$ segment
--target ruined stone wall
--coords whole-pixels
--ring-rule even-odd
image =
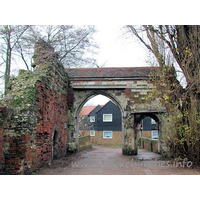
[[[3,119],[5,118],[5,114],[6,108],[2,107],[0,107],[0,174],[4,173],[3,172],[4,161],[3,148]]]
[[[58,63],[52,58],[47,62],[47,65],[42,64],[35,67],[34,71],[47,74],[42,79],[42,80],[37,82],[36,86],[38,90],[37,103],[38,101],[38,112],[37,114],[38,120],[36,132],[37,132],[36,138],[37,154],[37,161],[39,166],[48,163],[50,163],[52,158],[58,158],[62,157],[66,154],[67,146],[67,137],[68,139],[67,124],[68,120],[67,113],[67,101],[68,95],[67,91],[68,85],[67,80],[67,76],[62,65]],[[58,136],[53,135],[57,134]],[[57,139],[54,137],[58,137]]]
[[[4,166],[3,160],[4,162],[3,153],[3,129],[4,128],[0,127],[0,174],[2,174],[3,170],[3,164]]]
[[[7,108],[3,112],[2,126],[0,126],[0,160],[1,158],[1,134],[3,131],[3,161],[2,174],[29,174],[36,169],[52,162],[53,158],[58,158],[64,156],[67,150],[67,119],[67,90],[68,86],[67,77],[62,64],[58,63],[54,53],[43,40],[36,44],[34,62],[34,72],[22,70],[19,71],[19,75],[15,78],[11,78],[8,94],[2,101],[2,105]]]
[[[3,99],[2,103],[6,108],[3,113],[4,117],[2,118],[3,134],[3,155],[4,159],[3,174],[26,174],[30,173],[32,168],[33,170],[36,166],[36,148],[35,141],[37,118],[37,104],[36,100],[37,94],[36,82],[40,79],[40,75],[30,72],[24,70],[20,70],[18,77],[10,79],[9,90],[7,96]]]

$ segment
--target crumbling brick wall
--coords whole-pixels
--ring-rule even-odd
[[[3,150],[3,120],[5,116],[4,116],[6,108],[2,107],[0,107],[0,174],[4,173],[3,172],[4,161]]]
[[[7,174],[29,174],[36,169],[51,163],[54,158],[59,158],[65,155],[67,150],[67,141],[68,137],[67,126],[67,111],[68,81],[67,74],[65,73],[63,65],[58,62],[57,57],[58,55],[54,53],[52,47],[42,40],[35,44],[34,65],[33,63],[34,72],[22,70],[19,71],[19,75],[15,78],[11,78],[8,95],[4,99],[2,104],[8,108],[2,112],[5,117],[2,121],[2,126],[0,126],[0,162],[2,157],[2,173]],[[3,144],[2,156],[1,155],[1,141]],[[1,133],[3,138],[3,142],[1,139]]]

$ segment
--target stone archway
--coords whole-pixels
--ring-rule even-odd
[[[109,98],[120,108],[122,115],[122,155],[136,155],[138,151],[137,150],[137,143],[135,133],[135,119],[137,118],[137,114],[146,113],[165,113],[166,109],[162,106],[158,98],[152,97],[152,90],[156,87],[149,80],[150,67],[147,68],[95,68],[81,69],[77,68],[73,69],[66,69],[69,76],[71,90],[70,90],[73,95],[71,102],[68,124],[69,129],[68,130],[68,150],[73,152],[78,150],[78,133],[79,127],[78,122],[79,114],[80,110],[85,103],[91,98],[99,94],[103,95]]]
[[[136,113],[135,116],[134,125],[135,133],[135,137],[136,147],[138,144],[137,145],[138,140],[137,135],[137,131],[136,129],[141,120],[142,120],[146,117],[149,117],[155,120],[156,123],[158,128],[158,153],[161,153],[162,147],[162,135],[160,131],[161,130],[160,123],[161,125],[159,117],[162,114],[160,113],[153,113],[149,112],[147,113]]]
[[[74,138],[74,142],[77,144],[78,144],[78,139],[79,127],[79,114],[82,108],[87,101],[94,97],[98,95],[103,95],[107,97],[113,101],[119,108],[121,112],[122,118],[121,122],[122,124],[122,146],[124,146],[124,134],[125,136],[124,129],[124,124],[123,120],[124,114],[124,110],[123,106],[122,106],[120,101],[114,96],[108,92],[100,90],[96,90],[94,91],[90,91],[90,93],[89,93],[83,97],[79,103],[80,104],[77,104],[74,110],[75,115],[74,120],[75,118],[75,134],[76,134]],[[77,146],[76,144],[76,148],[78,148],[78,145]]]
[[[159,116],[162,112],[147,110],[137,110],[130,108],[135,105],[134,101],[127,100],[126,96],[123,90],[112,90],[114,89],[108,90],[102,90],[96,89],[98,90],[91,90],[80,89],[78,90],[74,90],[74,101],[73,106],[70,111],[71,119],[69,125],[70,128],[68,134],[69,137],[68,150],[74,152],[78,151],[79,145],[79,140],[78,136],[79,132],[79,114],[81,109],[86,102],[95,96],[100,94],[105,96],[109,98],[120,108],[122,116],[122,155],[138,155],[137,143],[136,128],[140,120],[146,116],[150,116],[157,122],[160,124]],[[161,137],[159,137],[158,144],[158,151],[161,152]],[[119,96],[120,91],[122,95]]]
[[[120,101],[114,96],[108,92],[106,92],[102,90],[95,90],[84,96],[82,100],[76,108],[75,111],[75,116],[77,117],[79,114],[81,109],[86,102],[92,98],[98,95],[103,95],[111,99],[120,109],[123,114],[124,110],[123,106],[122,106]]]

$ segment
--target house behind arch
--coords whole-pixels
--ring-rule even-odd
[[[122,145],[122,121],[121,112],[118,106],[117,106],[111,101],[109,101],[109,102],[102,106],[98,105],[99,106],[84,106],[81,111],[79,116],[80,116],[79,126],[80,130],[80,135],[78,136],[86,136],[90,135],[91,137],[91,141],[99,145]],[[153,139],[158,139],[158,135],[156,136],[155,132],[157,131],[157,135],[158,133],[158,128],[156,122],[151,118],[147,116],[143,119],[141,121],[137,128],[138,134],[138,139],[142,137],[144,138]]]
[[[79,123],[80,131],[82,137],[84,132],[84,136],[89,135],[91,136],[91,140],[93,143],[97,143],[99,145],[122,145],[122,123],[121,112],[118,106],[117,106],[111,101],[109,101],[109,102],[102,106],[99,105],[94,108],[88,115],[84,117],[80,116],[81,119]],[[83,112],[79,113],[82,114]],[[84,111],[84,106],[83,109]]]
[[[94,130],[94,124],[93,117],[88,116],[91,114],[91,116],[95,115],[96,111],[98,111],[103,105],[102,106],[98,105],[99,106],[83,106],[81,112],[79,114],[79,137],[87,136],[90,135],[90,131],[93,130]],[[94,118],[95,120],[95,117]]]

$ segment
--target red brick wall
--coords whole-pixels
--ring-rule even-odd
[[[4,137],[4,142],[8,143],[9,141],[9,150],[5,152],[4,151],[5,159],[5,166],[4,173],[7,174],[28,174],[35,169],[36,169],[36,151],[30,147],[30,134],[22,134],[24,135],[19,135],[16,137]]]
[[[55,154],[57,158],[63,157],[67,152],[67,143],[68,133],[66,124],[68,119],[67,113],[68,105],[67,98],[68,100],[68,79],[63,66],[51,55],[43,60],[42,64],[35,65],[34,72],[22,70],[16,78],[13,78],[11,88],[8,93],[10,97],[4,100],[4,104],[8,105],[7,114],[5,117],[0,116],[0,162],[3,167],[2,174],[29,174],[38,168],[51,163]],[[56,133],[56,138],[55,140],[54,133]],[[38,55],[42,55],[39,52]]]
[[[38,95],[37,99],[38,103],[38,120],[36,132],[37,159],[38,165],[38,166],[42,166],[45,164],[51,163],[52,156],[52,145],[54,130],[58,131],[60,139],[59,138],[58,145],[59,151],[58,158],[62,157],[66,154],[67,144],[67,129],[64,128],[67,121],[67,89],[65,93],[63,93],[60,91],[56,91],[52,89],[50,90],[43,85],[43,82],[38,82],[36,86],[38,89]],[[65,85],[61,85],[62,88]]]
[[[3,172],[4,163],[3,148],[3,119],[5,118],[6,108],[2,107],[0,107],[0,174],[4,173]]]
[[[3,127],[0,123],[0,174],[2,174],[3,166]]]
[[[53,158],[53,151],[56,152],[56,158],[60,158],[66,155],[67,149],[67,144],[68,132],[65,124],[68,120],[68,80],[63,65],[56,61],[51,55],[48,59],[44,59],[47,65],[39,65],[35,67],[34,71],[43,73],[45,71],[47,76],[42,78],[40,82],[39,80],[36,85],[38,95],[36,100],[38,105],[37,119],[36,138],[37,163],[37,167],[41,167],[51,163]],[[54,136],[55,130],[58,134],[58,137],[56,141],[56,150],[54,149],[55,145],[53,145],[54,141]]]
[[[0,159],[1,163],[5,162],[3,173],[6,174],[30,174],[34,170],[38,168],[51,163],[53,158],[53,135],[55,130],[57,131],[59,136],[58,143],[58,151],[57,158],[63,157],[66,153],[67,149],[67,137],[68,135],[67,128],[65,128],[65,124],[67,121],[67,91],[66,84],[59,83],[59,85],[54,83],[57,89],[54,88],[50,89],[48,83],[53,80],[47,78],[46,80],[42,79],[36,83],[37,95],[33,103],[37,104],[35,112],[27,109],[25,112],[30,112],[30,117],[35,115],[36,121],[32,125],[28,117],[27,122],[19,123],[19,118],[26,114],[21,113],[19,117],[16,112],[12,109],[8,110],[8,115],[4,124],[4,127],[0,126]],[[6,147],[3,150],[3,141]],[[3,153],[4,157],[5,160],[3,160]],[[59,80],[62,80],[61,76]],[[59,89],[60,86],[63,89]]]
[[[4,128],[0,127],[0,175],[2,173],[3,165],[3,129]]]
[[[34,126],[28,125],[27,122],[29,120],[21,122],[21,116],[22,118],[23,113],[21,113],[22,115],[17,115],[17,112],[15,110],[7,108],[6,110],[5,107],[2,113],[1,111],[1,120],[3,119],[2,123],[0,126],[0,153],[1,167],[0,174],[28,174],[33,170],[36,168],[36,150],[31,146],[33,134],[32,136],[32,129],[34,129]]]

